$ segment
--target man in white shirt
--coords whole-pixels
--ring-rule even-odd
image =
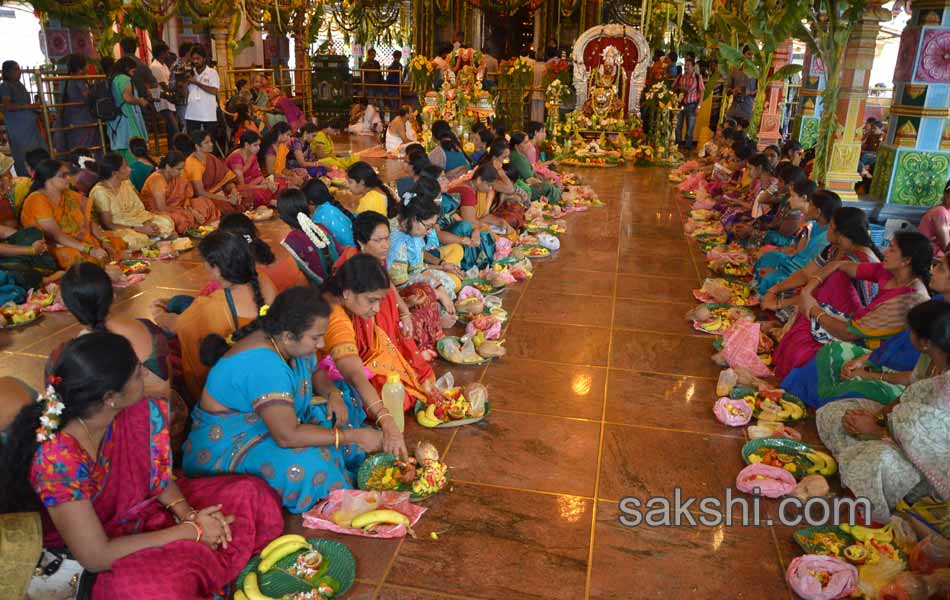
[[[150,69],[160,88],[160,97],[154,103],[155,109],[164,121],[169,142],[179,130],[175,104],[166,99],[170,93],[169,86],[171,72],[165,63],[168,57],[169,49],[165,43],[159,42],[153,46],[153,60],[150,65]]]
[[[218,102],[217,94],[220,87],[220,81],[219,76],[215,69],[207,66],[207,52],[203,46],[197,45],[192,50],[192,65],[194,69],[192,75],[188,80],[187,92],[186,125],[188,131],[203,130],[208,131],[214,140],[218,140],[218,120],[217,116]]]

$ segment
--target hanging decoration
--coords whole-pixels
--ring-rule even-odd
[[[513,15],[523,8],[527,7],[531,11],[535,11],[548,0],[466,0],[467,3],[474,7],[484,11],[495,12],[501,15]],[[580,0],[567,0],[567,2],[572,2],[576,7]]]

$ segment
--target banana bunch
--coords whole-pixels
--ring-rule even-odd
[[[891,543],[894,538],[893,528],[890,524],[878,529],[874,529],[862,526],[854,526],[846,524],[840,524],[840,529],[852,535],[857,540],[861,542],[867,542],[873,540],[880,543]]]
[[[731,323],[717,315],[714,315],[712,319],[706,322],[700,324],[700,328],[708,332],[717,332],[722,331],[728,327]]]
[[[403,525],[411,536],[415,538],[415,534],[410,525],[409,519],[403,514],[397,511],[389,509],[377,509],[362,514],[353,519],[351,523],[351,527],[368,531],[372,530],[376,525],[385,524]]]
[[[436,406],[434,404],[430,404],[424,409],[417,412],[416,415],[417,422],[424,427],[432,428],[437,426],[443,422],[435,413]]]
[[[311,550],[312,548],[307,539],[302,536],[294,534],[289,534],[280,537],[268,544],[261,552],[261,561],[257,570],[262,573],[266,573],[278,562],[284,557],[302,550]]]
[[[833,475],[837,470],[837,465],[835,459],[830,455],[824,452],[816,450],[804,453],[804,455],[814,465],[806,470],[808,474],[818,473],[824,475]]]

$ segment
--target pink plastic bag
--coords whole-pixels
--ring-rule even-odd
[[[743,399],[733,399],[726,397],[722,397],[714,404],[713,411],[718,421],[723,424],[731,427],[744,426],[751,420],[753,414],[753,410]]]
[[[303,515],[303,524],[306,528],[327,530],[346,535],[376,538],[396,538],[405,536],[408,530],[402,525],[379,525],[372,534],[357,529],[340,526],[332,520],[332,516],[346,505],[358,504],[369,505],[370,510],[374,504],[376,509],[390,509],[398,511],[409,518],[410,526],[415,526],[427,509],[414,504],[410,500],[410,493],[389,491],[382,492],[350,489],[332,491],[327,499],[319,503]]]
[[[472,286],[465,286],[458,292],[457,300],[460,301],[470,297],[477,297],[480,301],[484,302],[484,296],[482,292],[476,288]]]
[[[760,377],[770,377],[771,372],[758,356],[758,349],[760,337],[760,324],[756,322],[740,319],[725,331],[723,338],[723,349],[721,354],[731,368],[745,368],[754,375]]]
[[[805,600],[830,600],[847,597],[856,589],[858,580],[858,572],[855,567],[836,557],[817,555],[806,555],[797,557],[791,561],[786,573],[786,579],[793,591]],[[821,581],[811,572],[827,572],[831,576],[826,585],[822,585]]]
[[[494,259],[499,259],[508,257],[511,254],[512,244],[511,240],[504,238],[497,238],[495,241],[495,248]]]
[[[760,495],[770,498],[778,498],[788,494],[794,490],[797,484],[793,475],[784,469],[759,463],[755,463],[747,466],[741,470],[737,477],[736,488],[745,493],[754,494],[757,487]]]
[[[328,355],[318,362],[318,366],[327,374],[331,381],[340,381],[344,379],[341,373],[338,369],[332,357]],[[364,367],[364,371],[368,379],[372,379],[374,377],[374,373],[368,368]]]

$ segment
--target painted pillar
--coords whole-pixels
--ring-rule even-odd
[[[294,95],[300,98],[297,102],[308,116],[312,111],[312,96],[310,80],[310,68],[307,29],[308,23],[304,18],[300,18],[300,22],[296,23],[293,31],[294,41],[295,70],[294,75]]]
[[[822,105],[822,95],[825,85],[824,69],[820,60],[808,49],[805,54],[800,87],[798,93],[799,99],[797,113],[792,129],[795,137],[801,144],[803,148],[811,148],[816,144]]]
[[[880,23],[891,18],[890,12],[873,2],[867,8],[861,20],[855,27],[843,54],[840,81],[840,91],[836,108],[838,130],[833,140],[830,152],[826,186],[840,195],[842,199],[854,201],[858,199],[853,185],[861,179],[858,172],[866,104],[877,36],[880,29]],[[822,107],[829,110],[833,107]]]
[[[215,20],[211,28],[214,56],[217,64],[216,68],[222,84],[219,90],[219,96],[222,100],[226,100],[228,95],[234,88],[234,83],[231,71],[233,62],[230,44],[230,16],[222,16]]]
[[[883,217],[894,216],[913,219],[941,200],[943,188],[950,174],[950,0],[914,0],[911,18],[902,34],[898,60],[894,76],[894,95],[889,115],[886,140],[879,148],[870,195],[884,202],[881,213]]]
[[[783,137],[781,132],[784,104],[784,96],[785,80],[771,82],[768,89],[764,109],[760,123],[758,138],[761,147],[779,143]],[[790,38],[774,51],[772,69],[773,73],[788,64],[791,55],[792,43]]]

